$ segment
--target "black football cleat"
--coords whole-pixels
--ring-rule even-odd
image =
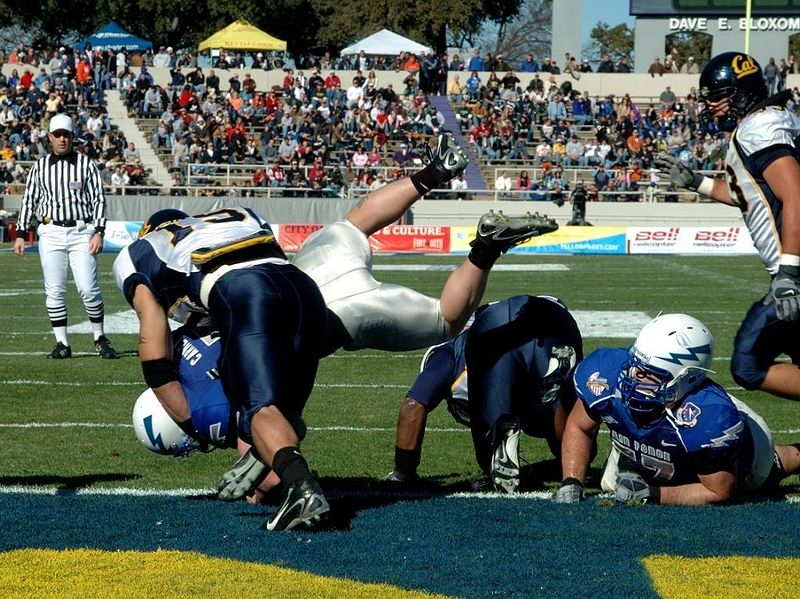
[[[95,346],[96,350],[100,356],[104,359],[116,359],[120,357],[118,353],[114,350],[109,340],[105,335],[101,335],[98,339],[95,340]]]
[[[501,253],[534,237],[542,235],[556,231],[559,227],[555,220],[539,213],[527,214],[523,216],[513,217],[506,216],[502,211],[495,212],[491,210],[479,219],[476,238],[469,244],[474,247],[479,244],[484,246],[493,248]]]
[[[60,342],[58,342],[54,348],[47,356],[48,359],[67,359],[72,357],[71,347]]]
[[[516,417],[509,415],[505,415],[500,417],[494,428],[493,434],[494,438],[493,446],[494,450],[491,461],[490,472],[490,478],[496,491],[503,493],[514,493],[519,485],[520,475],[519,443],[520,425]]]
[[[278,509],[262,526],[267,530],[273,531],[282,530],[290,530],[299,526],[310,527],[320,522],[323,515],[330,511],[330,507],[314,475],[292,485],[283,503]]]

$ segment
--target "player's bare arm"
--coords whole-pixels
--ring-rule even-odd
[[[582,484],[586,478],[592,455],[593,441],[601,424],[589,417],[582,402],[577,400],[568,418],[564,429],[561,448],[562,456],[562,479],[576,479]]]
[[[725,471],[720,471],[709,474],[698,476],[699,482],[690,484],[667,487],[669,486],[660,487],[660,503],[678,505],[703,505],[724,503],[733,499],[736,485],[736,477],[733,472]]]
[[[164,311],[149,288],[141,284],[135,288],[133,299],[133,305],[140,323],[139,342],[139,354],[145,370],[145,364],[160,365],[168,369],[171,362],[171,336]],[[166,380],[170,378],[161,372],[156,374],[157,382],[165,381],[158,385],[150,385],[167,412],[173,420],[179,424],[190,420],[190,412],[188,402],[176,374],[174,380]]]

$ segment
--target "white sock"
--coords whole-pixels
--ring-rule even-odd
[[[56,339],[57,343],[59,342],[67,346],[69,346],[67,335],[67,326],[59,326],[57,327],[52,327],[53,332]]]
[[[92,321],[91,326],[92,326],[94,339],[96,341],[100,337],[104,335],[104,329],[103,322],[96,323]]]

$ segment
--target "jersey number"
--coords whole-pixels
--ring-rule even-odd
[[[671,463],[646,454],[639,454],[637,460],[637,452],[630,448],[621,446],[620,444],[614,443],[614,445],[618,451],[634,464],[639,463],[642,467],[653,471],[656,478],[663,480],[671,480],[674,475],[674,465]]]
[[[200,220],[207,224],[243,221],[246,216],[238,210],[226,209],[219,210],[194,216],[191,218]],[[195,225],[183,224],[176,221],[166,223],[157,229],[167,231],[171,236],[170,243],[174,247],[195,229]]]

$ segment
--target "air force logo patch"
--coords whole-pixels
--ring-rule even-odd
[[[592,373],[587,381],[586,386],[595,396],[599,396],[610,389],[607,379],[600,377],[599,370]]]
[[[675,413],[675,418],[678,424],[681,426],[690,428],[695,426],[701,413],[701,409],[697,405],[690,401],[681,405]]]

